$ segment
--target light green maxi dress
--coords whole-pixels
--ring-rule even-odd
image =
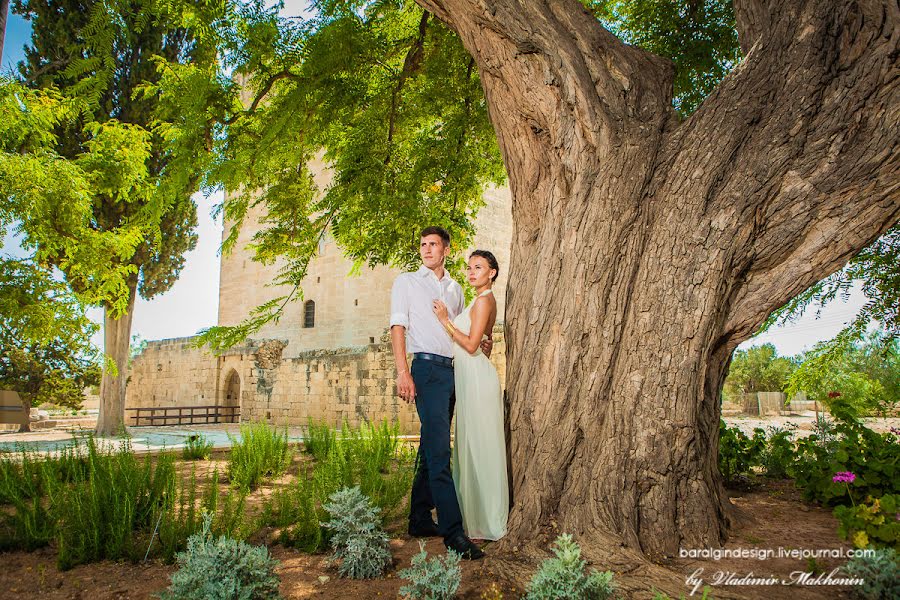
[[[500,539],[506,533],[509,502],[503,408],[499,378],[495,367],[479,348],[471,355],[458,345],[454,345],[455,396],[455,441],[452,453],[452,474],[463,519],[464,530],[470,538],[492,540]],[[470,312],[474,302],[452,321],[457,329],[467,334],[471,327]],[[487,295],[492,290],[487,290],[480,295]]]

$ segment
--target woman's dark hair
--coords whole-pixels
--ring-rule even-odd
[[[496,258],[490,251],[482,250],[474,250],[470,256],[470,258],[476,256],[484,258],[488,263],[490,268],[496,271],[494,275],[491,280],[495,282],[499,274],[499,266],[498,262]]]

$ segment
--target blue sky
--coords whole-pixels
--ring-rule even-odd
[[[0,70],[5,73],[13,69],[16,63],[24,59],[23,46],[29,42],[31,29],[29,23],[17,15],[13,14],[10,6],[10,12],[8,16],[3,52],[2,63]]]
[[[214,220],[210,214],[213,206],[222,200],[221,192],[209,197],[197,194],[194,199],[198,206],[198,247],[186,255],[186,262],[180,278],[170,291],[150,301],[139,299],[136,305],[133,323],[133,333],[150,340],[190,336],[202,328],[216,324],[218,309],[219,263],[218,249],[222,231],[222,220]],[[836,301],[824,309],[819,319],[815,319],[815,310],[809,313],[797,322],[784,327],[775,328],[742,344],[741,348],[764,343],[773,343],[781,355],[792,355],[809,348],[817,342],[831,338],[853,318],[865,301],[865,296],[855,288],[847,302]],[[8,21],[1,70],[8,73],[24,56],[22,48],[30,39],[30,24],[11,12]],[[302,1],[286,2],[282,14],[289,16],[301,14],[308,3]],[[2,253],[7,254],[21,254],[19,244],[14,236],[8,235],[3,241]],[[94,308],[90,314],[97,322],[102,322],[102,310]],[[98,345],[102,345],[102,335],[98,333],[94,340]]]

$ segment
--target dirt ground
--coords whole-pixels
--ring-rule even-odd
[[[66,572],[56,570],[54,549],[48,548],[31,553],[19,552],[3,554],[0,575],[0,597],[85,600],[149,599],[167,587],[169,577],[176,567],[155,562],[144,565],[106,562],[78,566]],[[732,501],[738,509],[739,520],[725,549],[807,550],[849,548],[836,534],[837,524],[829,510],[805,503],[790,481],[767,482],[751,492],[733,494]],[[407,536],[398,525],[392,531],[392,550],[395,568],[385,578],[365,581],[340,579],[334,567],[326,564],[327,555],[309,555],[276,545],[271,547],[272,555],[280,561],[281,592],[286,599],[339,599],[396,598],[403,582],[396,577],[398,570],[409,566],[411,557],[418,552],[418,541]],[[673,571],[673,580],[682,580],[702,569],[695,577],[710,585],[718,572],[732,572],[734,576],[787,579],[796,571],[829,572],[847,559],[817,558],[814,564],[803,558],[776,558],[764,560],[753,558],[732,558],[714,559],[680,558],[666,566]],[[459,599],[498,598],[519,598],[524,582],[510,583],[503,578],[488,544],[486,551],[489,557],[483,561],[464,562]],[[712,586],[712,597],[807,600],[822,598],[849,598],[846,588],[828,585],[783,585],[779,584],[747,586]],[[427,541],[429,555],[444,552],[440,539],[434,538]],[[652,591],[647,589],[627,597],[652,599]],[[691,587],[685,584],[683,594],[688,595]]]

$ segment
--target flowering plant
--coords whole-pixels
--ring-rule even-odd
[[[843,482],[847,487],[847,491],[851,501],[852,505],[855,506],[855,502],[853,498],[852,492],[850,490],[850,483],[854,482],[857,476],[852,472],[846,471],[844,472],[836,472],[832,479],[834,483],[839,483]]]
[[[837,472],[833,477],[833,481],[838,482],[851,483],[855,481],[856,475],[852,472]]]

